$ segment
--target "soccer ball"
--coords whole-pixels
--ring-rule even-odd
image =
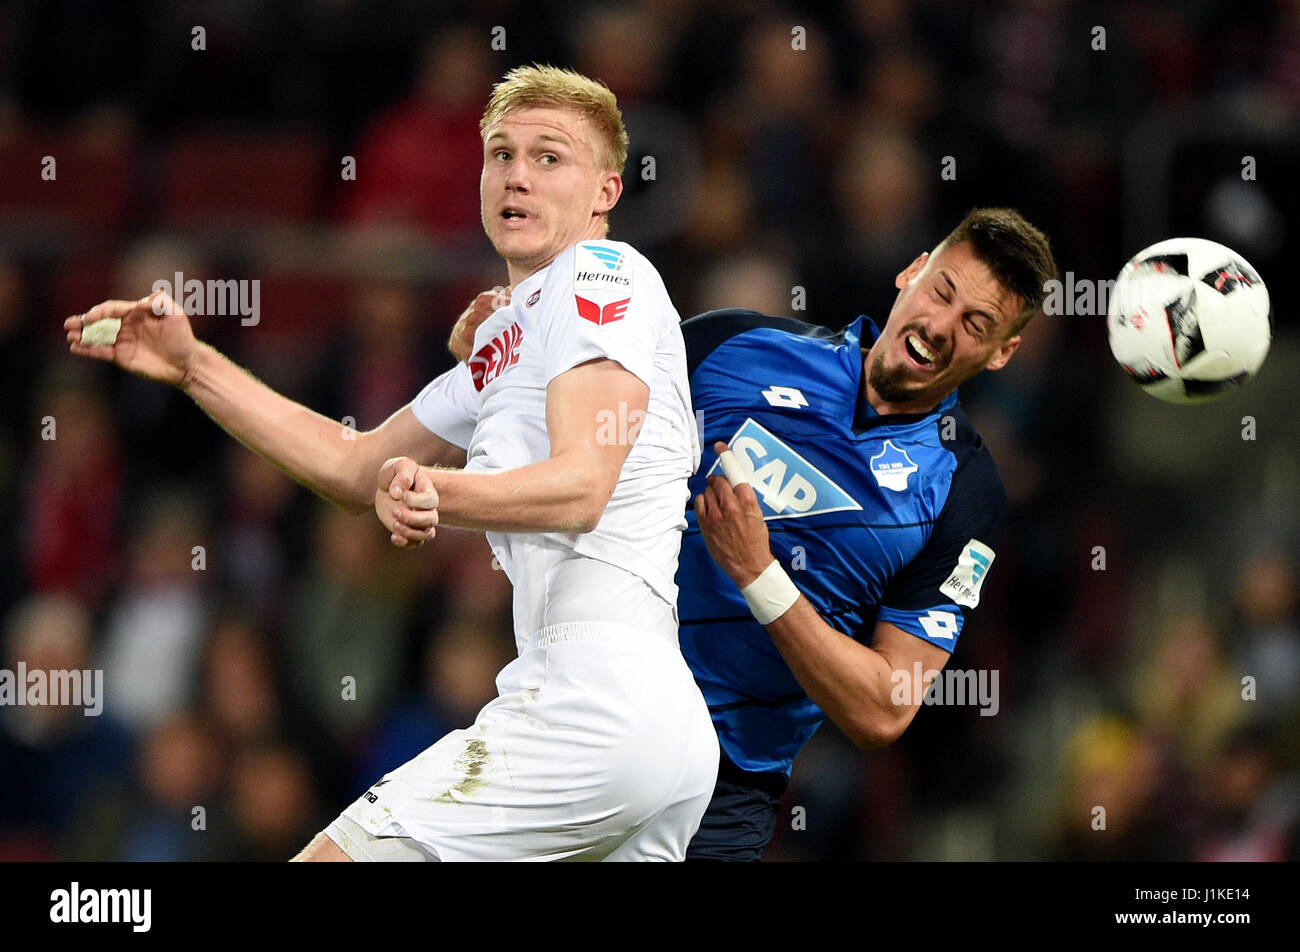
[[[1239,387],[1261,367],[1269,348],[1271,337],[1269,296],[1262,279],[1243,257],[1223,245],[1205,239],[1186,237],[1165,240],[1146,248],[1130,259],[1119,274],[1108,305],[1108,335],[1112,353],[1125,372],[1146,392],[1167,402],[1189,404],[1214,400]]]

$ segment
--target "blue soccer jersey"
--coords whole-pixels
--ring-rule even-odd
[[[999,537],[1006,496],[992,459],[952,393],[930,413],[880,415],[863,399],[863,355],[880,332],[865,316],[838,333],[799,321],[734,309],[710,312],[683,323],[692,396],[703,447],[702,465],[690,483],[692,498],[706,487],[706,476],[721,472],[712,444],[720,439],[746,460],[770,535],[772,552],[824,621],[847,636],[870,645],[876,620],[885,620],[951,653],[961,633],[966,611],[975,607]],[[724,752],[744,771],[789,773],[795,757],[826,716],[803,691],[764,628],[751,615],[735,584],[713,563],[690,506],[677,575],[681,647],[708,704]]]

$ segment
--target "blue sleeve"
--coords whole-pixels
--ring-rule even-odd
[[[922,551],[889,583],[876,619],[887,621],[951,653],[961,632],[967,611],[976,607],[1001,535],[1006,505],[1005,491],[989,454],[981,447],[963,460],[954,473],[947,500]]]

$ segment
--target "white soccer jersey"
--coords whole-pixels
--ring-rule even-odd
[[[598,422],[610,439],[624,439],[641,424],[612,497],[594,531],[587,533],[487,533],[487,540],[514,586],[515,631],[521,647],[537,631],[572,622],[642,623],[675,637],[676,573],[689,479],[699,465],[700,450],[691,404],[680,319],[654,266],[628,243],[590,239],[565,250],[546,268],[519,282],[508,305],[497,310],[477,329],[471,358],[429,384],[412,403],[413,414],[434,434],[467,450],[467,471],[502,471],[542,461],[551,455],[546,425],[547,386],[553,379],[581,363],[600,358],[614,359],[650,387],[645,420],[627,408],[612,408]]]

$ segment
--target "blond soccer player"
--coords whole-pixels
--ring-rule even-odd
[[[433,382],[382,425],[351,440],[339,439],[339,424],[279,395],[194,337],[185,312],[163,294],[133,302],[109,301],[65,322],[71,350],[182,388],[227,431],[317,493],[355,512],[373,507],[398,544],[425,539],[435,523],[482,531],[513,584],[517,658],[497,675],[498,694],[467,729],[453,732],[378,781],[298,854],[299,860],[681,860],[711,796],[718,766],[718,743],[704,702],[677,645],[674,581],[689,479],[700,461],[678,316],[655,269],[634,247],[607,239],[608,215],[621,196],[627,139],[615,98],[604,85],[569,71],[537,66],[513,70],[496,86],[483,116],[482,219],[488,236],[506,264],[511,292],[474,331],[470,358]],[[82,346],[81,328],[107,318],[123,322],[112,345]]]

